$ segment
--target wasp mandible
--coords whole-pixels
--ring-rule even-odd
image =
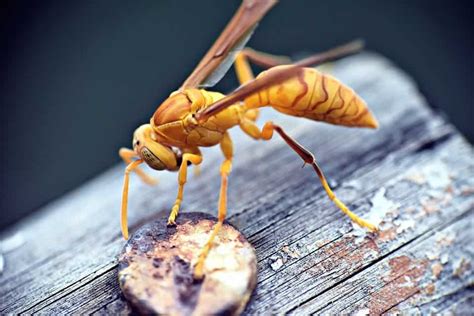
[[[338,199],[329,186],[321,169],[316,162],[314,155],[286,133],[283,128],[272,122],[266,122],[261,130],[256,124],[260,108],[268,106],[284,114],[345,126],[375,128],[379,125],[365,103],[354,91],[331,76],[310,67],[357,52],[362,48],[361,42],[357,41],[312,56],[295,63],[284,57],[259,52],[244,47],[260,19],[275,5],[276,0],[245,0],[216,41],[181,87],[170,95],[158,108],[151,118],[149,124],[145,124],[136,129],[133,136],[133,150],[123,148],[118,152],[126,163],[121,212],[121,227],[124,238],[128,240],[127,210],[129,175],[134,170],[146,183],[154,183],[152,179],[137,167],[144,162],[153,169],[177,171],[179,187],[177,196],[168,219],[168,225],[174,225],[183,199],[183,192],[187,177],[188,164],[199,165],[203,159],[199,148],[219,145],[225,158],[220,167],[221,183],[218,204],[218,220],[213,229],[195,264],[194,275],[197,279],[203,276],[205,259],[225,219],[227,208],[227,194],[228,178],[232,168],[233,146],[228,130],[238,125],[249,137],[258,140],[270,140],[275,132],[308,164],[312,166],[329,198],[357,224],[374,232],[378,228],[354,214]],[[223,76],[233,63],[241,86],[227,95],[203,89],[214,86]],[[249,61],[268,69],[255,78],[250,67]]]

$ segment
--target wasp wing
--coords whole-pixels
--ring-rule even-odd
[[[226,57],[224,57],[220,63],[209,75],[202,83],[198,84],[198,87],[204,88],[207,87],[212,87],[220,81],[230,68],[234,62],[237,55],[245,46],[251,37],[257,25],[255,25],[248,33],[248,34],[243,36],[243,37],[229,52]]]
[[[242,85],[231,93],[202,110],[196,114],[196,119],[201,122],[205,121],[210,117],[217,114],[231,105],[243,100],[247,97],[271,86],[282,82],[297,75],[304,70],[303,68],[297,64],[291,65],[282,68],[273,68],[267,71],[265,75],[252,80]]]
[[[260,76],[244,84],[223,98],[197,113],[196,118],[201,122],[205,121],[210,117],[217,114],[231,105],[243,100],[249,96],[257,92],[295,76],[305,67],[316,65],[356,53],[362,49],[364,44],[362,40],[356,40],[321,53],[315,54],[295,63],[282,68],[272,68],[266,72],[265,76]],[[274,59],[270,62],[265,62],[265,65],[274,66]]]
[[[182,85],[180,89],[200,87],[207,87],[215,85],[225,74],[233,63],[235,56],[245,45],[249,39],[258,22],[270,9],[276,2],[276,0],[244,0],[241,5],[217,40],[211,47],[191,74]]]

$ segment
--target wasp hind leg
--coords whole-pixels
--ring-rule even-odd
[[[233,150],[233,144],[228,132],[226,132],[220,144],[222,152],[223,152],[225,159],[220,168],[221,178],[221,185],[218,206],[218,221],[212,229],[210,237],[201,251],[194,269],[194,277],[197,279],[202,279],[204,272],[204,263],[209,252],[212,247],[214,240],[221,228],[225,219],[227,211],[227,198],[228,176],[230,174],[232,166]]]
[[[183,199],[184,186],[187,181],[187,174],[188,162],[189,162],[195,165],[199,165],[202,161],[202,156],[200,152],[196,149],[195,153],[184,153],[182,159],[178,175],[178,181],[179,185],[177,197],[173,206],[170,213],[167,224],[171,226],[176,225],[176,218],[179,212],[180,207]]]
[[[248,121],[245,125],[241,124],[242,130],[254,139],[270,140],[275,130],[291,148],[302,158],[304,162],[312,166],[316,173],[327,195],[336,205],[340,209],[354,222],[360,226],[366,228],[371,231],[376,231],[378,230],[377,226],[359,217],[351,211],[349,209],[343,202],[339,200],[331,189],[321,169],[318,165],[313,154],[305,148],[290,136],[279,126],[271,122],[267,122],[264,126],[262,130],[257,132],[258,128],[254,123],[253,126]]]

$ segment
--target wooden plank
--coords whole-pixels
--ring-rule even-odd
[[[379,314],[387,312],[396,313],[422,314],[437,313],[456,302],[461,298],[472,298],[474,294],[472,286],[474,279],[474,273],[471,268],[459,271],[460,262],[467,262],[474,252],[474,245],[472,241],[472,232],[474,216],[472,209],[469,213],[457,218],[454,222],[442,223],[437,229],[431,230],[405,245],[401,249],[386,257],[315,298],[294,309],[291,313],[306,315],[312,313],[333,315],[344,313]],[[456,293],[462,294],[458,298]]]
[[[381,123],[381,128],[378,132],[342,128],[265,113],[263,119],[274,119],[308,147],[315,150],[320,164],[336,185],[336,193],[358,213],[367,216],[375,215],[370,204],[384,202],[396,207],[399,217],[391,218],[387,209],[385,233],[379,237],[367,236],[353,229],[348,219],[329,202],[309,169],[300,169],[301,161],[278,139],[263,144],[249,140],[237,131],[232,132],[236,146],[236,158],[230,185],[230,222],[237,226],[256,247],[259,260],[259,284],[247,312],[251,314],[270,310],[275,312],[296,311],[300,308],[314,309],[313,303],[360,272],[382,264],[388,257],[445,224],[468,218],[465,214],[473,208],[473,150],[449,124],[426,107],[425,101],[409,78],[380,56],[365,53],[339,62],[334,67],[335,75],[352,86],[366,99]],[[123,242],[120,238],[118,219],[123,165],[112,169],[49,206],[11,230],[21,232],[27,243],[19,249],[6,255],[6,268],[0,279],[0,312],[92,313],[111,314],[129,311],[119,293],[116,280],[116,257]],[[130,221],[133,227],[167,212],[176,194],[176,174],[162,173],[159,187],[150,188],[133,179],[130,196]],[[206,150],[202,176],[189,182],[186,188],[184,210],[214,212],[219,182],[217,170],[221,159],[220,152]],[[464,293],[458,300],[466,299],[470,293]],[[450,185],[439,189],[440,183]]]
[[[257,289],[254,298],[254,304],[249,305],[249,314],[258,313],[270,310],[277,313],[289,311],[324,292],[345,279],[376,261],[443,223],[459,216],[472,209],[474,201],[472,195],[466,199],[459,191],[455,193],[443,193],[445,189],[436,192],[443,204],[441,209],[429,214],[427,210],[430,205],[423,206],[433,193],[430,186],[420,186],[405,180],[410,178],[416,169],[401,171],[408,166],[416,166],[425,170],[432,170],[433,163],[437,167],[439,155],[443,152],[456,156],[464,150],[460,140],[453,139],[442,145],[433,152],[427,152],[401,157],[392,157],[373,170],[360,170],[362,174],[348,181],[356,181],[358,187],[368,189],[370,193],[358,195],[369,197],[356,203],[362,207],[356,209],[359,213],[364,206],[370,208],[370,201],[375,202],[380,192],[385,192],[382,199],[389,205],[398,204],[394,209],[398,215],[393,221],[388,213],[386,226],[378,237],[372,238],[349,231],[352,227],[339,221],[327,222],[313,215],[315,210],[311,204],[291,212],[285,212],[285,220],[272,223],[268,229],[264,229],[248,239],[257,246],[257,254],[267,253],[266,262],[262,262]],[[453,172],[472,177],[472,162],[467,162],[462,169],[450,168]],[[449,184],[458,190],[465,181],[463,177],[459,183],[454,178]],[[374,183],[374,174],[384,182],[382,187],[379,182]],[[326,212],[328,218],[337,215]],[[289,227],[295,228],[295,232],[291,231]]]

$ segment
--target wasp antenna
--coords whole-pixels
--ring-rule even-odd
[[[132,171],[140,165],[140,164],[144,161],[140,159],[132,162],[126,167],[125,172],[123,188],[122,196],[121,215],[121,226],[122,234],[125,240],[128,240],[129,237],[128,228],[127,214],[128,198],[129,184],[130,172]]]

